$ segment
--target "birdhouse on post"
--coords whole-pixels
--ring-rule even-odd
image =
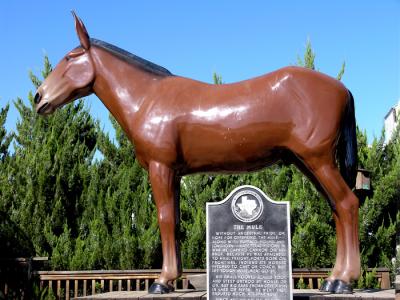
[[[357,190],[370,191],[371,189],[370,171],[363,169],[358,169],[357,174],[356,181],[356,185],[355,189]]]
[[[370,175],[370,171],[363,169],[358,169],[357,171],[356,184],[354,192],[360,200],[360,204],[365,200],[367,196],[371,196],[372,192]]]

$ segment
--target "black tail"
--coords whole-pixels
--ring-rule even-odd
[[[355,186],[356,175],[357,173],[357,149],[356,126],[354,103],[354,98],[350,91],[348,91],[349,95],[348,103],[347,103],[343,117],[340,137],[338,143],[338,157],[340,166],[340,170],[343,177],[346,182],[351,189]]]

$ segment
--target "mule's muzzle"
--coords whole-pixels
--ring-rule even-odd
[[[38,89],[35,95],[33,100],[36,107],[36,112],[41,115],[49,114],[48,113],[50,107],[50,103],[42,98],[42,93],[41,95],[40,89]]]
[[[37,91],[34,97],[34,103],[37,104],[39,103],[42,97],[40,93]]]
[[[37,107],[37,113],[40,114],[46,114],[48,110],[48,109],[50,106],[48,102],[43,103],[40,107]]]

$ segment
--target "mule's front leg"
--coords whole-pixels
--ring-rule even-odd
[[[161,234],[163,261],[161,276],[152,285],[149,289],[149,293],[168,293],[173,291],[172,281],[178,278],[182,272],[178,237],[179,227],[179,191],[180,181],[173,170],[158,162],[151,162],[149,165],[149,174],[158,214],[158,221]]]

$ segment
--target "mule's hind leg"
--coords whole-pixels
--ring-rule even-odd
[[[345,182],[333,160],[331,154],[326,156],[316,158],[315,156],[308,160],[303,160],[304,164],[313,175],[329,198],[333,211],[336,228],[337,238],[337,259],[332,274],[327,280],[325,285],[329,285],[329,290],[338,293],[344,293],[351,292],[351,281],[357,279],[360,274],[360,263],[358,233],[358,209],[359,203],[358,199],[353,193]]]
[[[344,252],[343,227],[337,218],[336,214],[333,211],[333,205],[331,202],[330,197],[326,192],[319,181],[311,170],[305,165],[303,161],[296,158],[292,158],[291,160],[302,173],[306,175],[316,188],[324,197],[329,203],[331,207],[336,229],[337,235],[336,233],[337,246],[336,257],[334,267],[331,272],[330,276],[325,280],[321,287],[321,290],[326,291],[331,291],[334,282],[342,272],[344,264]]]
[[[179,225],[179,192],[180,180],[170,168],[158,162],[151,162],[149,165],[149,174],[158,214],[158,220],[161,236],[162,246],[163,262],[161,275],[149,289],[149,293],[168,293],[173,290],[171,283],[182,274],[178,235]]]

